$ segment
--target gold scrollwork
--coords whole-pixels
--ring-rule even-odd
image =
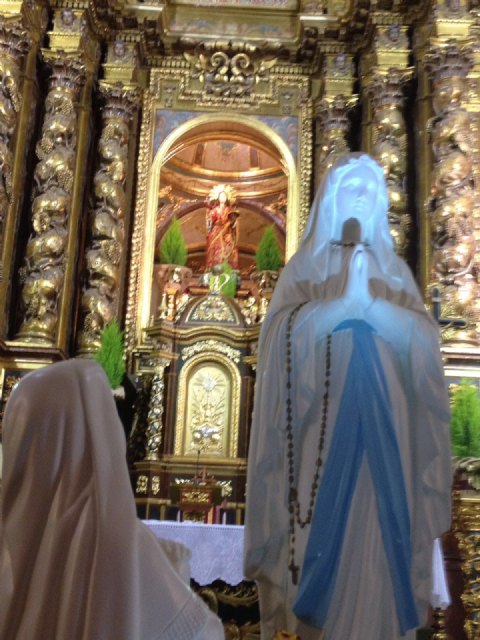
[[[135,489],[135,493],[139,495],[146,494],[148,493],[148,476],[144,475],[139,475],[137,478],[136,488]]]
[[[192,70],[192,78],[199,80],[207,95],[230,97],[239,97],[250,96],[255,86],[260,82],[268,77],[269,70],[273,68],[277,62],[279,46],[275,47],[273,52],[263,51],[256,46],[245,42],[219,41],[214,42],[206,41],[197,44],[193,53],[184,52],[185,59],[190,63]]]
[[[207,296],[198,303],[194,307],[189,315],[188,320],[192,321],[237,324],[238,322],[236,315],[229,304],[221,296],[211,294]]]
[[[203,340],[182,349],[181,354],[182,359],[187,360],[198,353],[211,352],[215,352],[222,353],[235,363],[240,363],[241,352],[219,341],[211,339]]]
[[[210,492],[206,492],[199,490],[193,490],[189,491],[183,491],[182,496],[182,502],[204,504],[209,504],[211,497]]]
[[[152,476],[151,481],[151,487],[152,493],[153,495],[157,495],[159,493],[160,489],[160,477],[158,476]]]

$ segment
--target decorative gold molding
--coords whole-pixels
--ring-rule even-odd
[[[150,307],[145,314],[145,307],[140,290],[141,276],[145,272],[143,242],[145,236],[146,214],[148,203],[148,184],[153,140],[154,114],[153,109],[154,101],[151,91],[145,91],[143,95],[142,114],[139,148],[137,159],[137,193],[134,216],[131,244],[131,264],[125,320],[125,346],[130,359],[136,345],[140,343],[142,338],[142,329],[147,325],[150,314]],[[138,317],[148,320],[144,324],[138,323]],[[154,248],[150,247],[152,257]],[[139,305],[143,305],[140,313]]]
[[[206,352],[215,352],[222,353],[236,364],[240,363],[241,351],[233,348],[220,341],[209,339],[200,341],[190,346],[183,347],[181,351],[181,357],[183,360],[187,360],[199,353]]]

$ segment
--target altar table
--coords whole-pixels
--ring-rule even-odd
[[[237,525],[212,525],[200,523],[147,520],[145,523],[157,538],[163,538],[182,543],[191,550],[192,554],[190,565],[192,579],[201,586],[210,584],[217,580],[221,580],[230,585],[237,585],[245,579],[243,573],[243,551],[244,527]]]

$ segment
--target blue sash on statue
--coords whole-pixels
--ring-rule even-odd
[[[380,527],[394,592],[397,614],[402,635],[419,625],[410,577],[411,561],[410,520],[399,448],[395,434],[392,410],[385,374],[375,341],[373,328],[363,320],[347,320],[339,324],[334,331],[351,330],[353,346],[330,449],[318,493],[304,560],[299,588],[293,610],[297,617],[309,625],[324,628],[336,580],[348,516],[363,456],[366,455],[375,493]]]

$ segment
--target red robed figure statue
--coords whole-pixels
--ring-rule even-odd
[[[207,269],[225,262],[229,263],[234,269],[238,268],[238,220],[239,212],[233,208],[236,198],[235,190],[228,185],[221,184],[215,186],[211,191],[207,200],[207,231],[206,264]]]

